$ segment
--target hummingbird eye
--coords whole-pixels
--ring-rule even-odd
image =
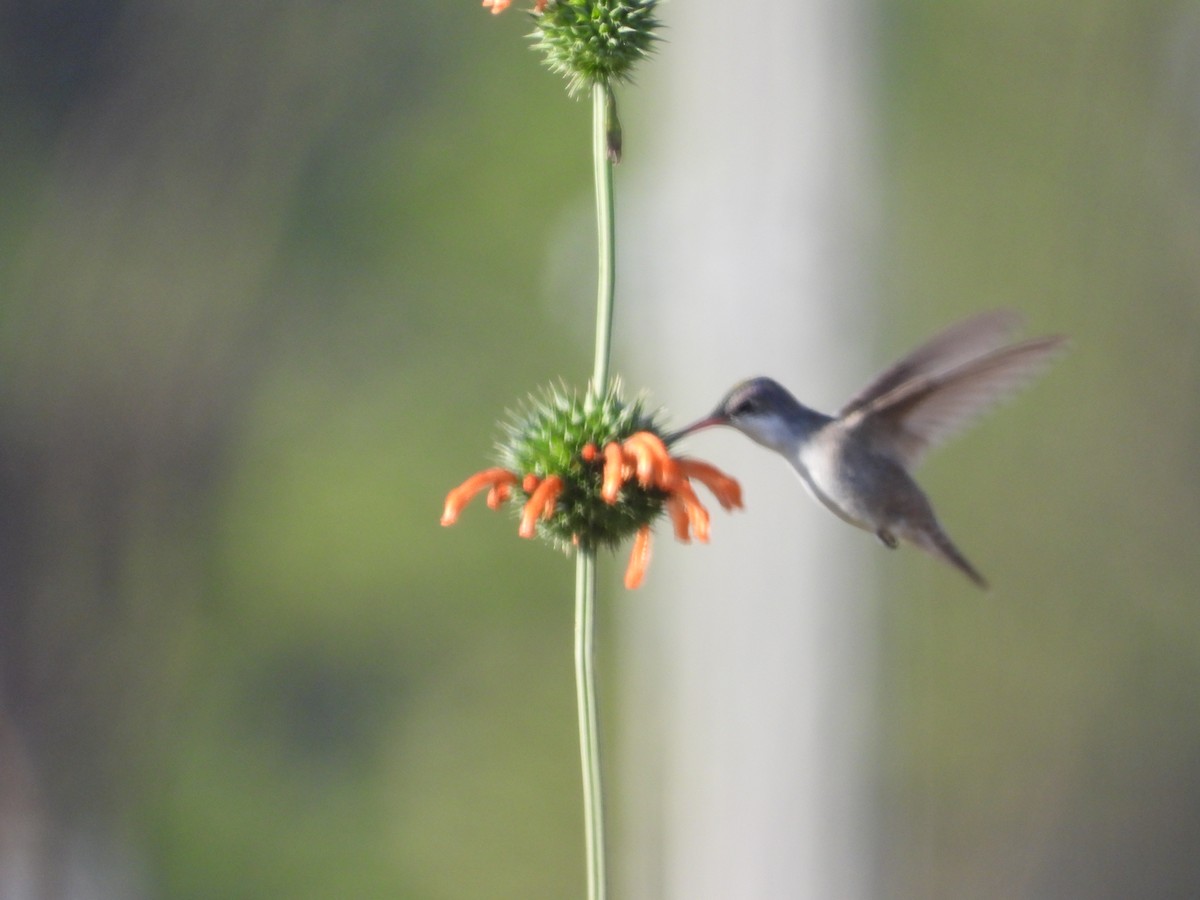
[[[737,416],[752,415],[760,411],[760,405],[756,399],[752,397],[747,397],[739,400],[733,407],[731,411],[732,415]]]

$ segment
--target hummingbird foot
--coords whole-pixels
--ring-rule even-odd
[[[876,535],[884,545],[890,549],[894,550],[899,547],[899,539],[884,527],[876,531]]]

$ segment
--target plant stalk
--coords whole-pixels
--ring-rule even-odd
[[[593,390],[602,395],[607,386],[611,353],[614,291],[615,287],[615,224],[613,190],[613,166],[609,156],[608,131],[612,89],[601,81],[593,85],[593,158],[597,222],[598,258],[599,262],[596,319],[595,359],[592,382]]]
[[[606,893],[603,806],[597,707],[594,641],[596,580],[596,552],[594,548],[580,548],[576,560],[576,595],[575,656],[577,699],[583,783],[588,900],[604,900]]]
[[[595,663],[596,548],[583,545],[576,554],[575,656],[577,699],[584,805],[588,900],[603,900],[606,896],[606,873],[603,801]],[[608,385],[612,338],[613,305],[615,281],[615,240],[612,164],[609,145],[609,129],[612,100],[609,85],[598,83],[593,86],[593,157],[597,219],[598,279],[595,356],[591,388],[597,397],[603,394]]]

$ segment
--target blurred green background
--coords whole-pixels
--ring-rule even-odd
[[[300,898],[556,898],[582,895],[582,855],[571,657],[571,566],[547,550],[515,538],[510,520],[472,510],[452,532],[436,527],[444,491],[486,462],[499,413],[537,385],[590,372],[590,273],[564,298],[559,271],[574,264],[559,238],[590,202],[589,115],[527,51],[523,13],[489,17],[473,1],[335,2],[0,1],[0,895],[7,897]],[[904,596],[883,606],[879,748],[879,885],[891,897],[1200,896],[1200,481],[1200,14],[1193,2],[905,2],[875,7],[884,257],[879,266],[889,354],[959,315],[998,304],[1022,306],[1040,329],[1071,332],[1076,349],[1005,424],[947,454],[930,485],[952,522],[989,521],[998,557],[1027,560],[1005,605],[928,597],[918,563]],[[654,96],[625,91],[637,122],[653,122]],[[1011,484],[986,475],[1026,460]],[[636,173],[638,136],[627,134],[628,169]],[[606,733],[620,735],[620,709],[608,708]]]

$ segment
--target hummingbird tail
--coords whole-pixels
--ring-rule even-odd
[[[981,589],[987,590],[989,586],[987,581],[957,548],[946,534],[937,526],[920,533],[916,542],[919,547],[932,555],[956,568],[964,574]]]

